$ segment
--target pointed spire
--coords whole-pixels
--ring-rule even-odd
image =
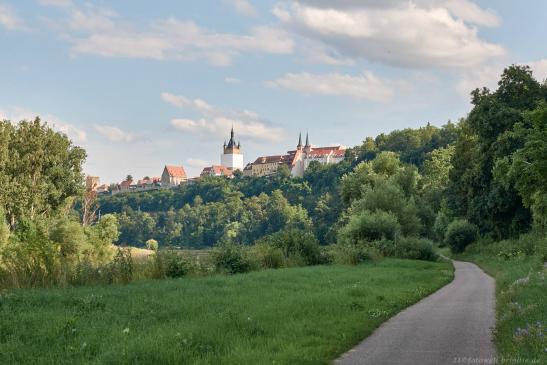
[[[308,132],[306,132],[306,142],[305,147],[311,147],[310,142],[309,144],[309,139]]]
[[[299,134],[299,138],[297,146],[297,148],[301,148],[302,146],[302,140],[301,131]]]

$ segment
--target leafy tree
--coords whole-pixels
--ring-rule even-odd
[[[474,242],[478,237],[478,230],[476,226],[466,221],[467,220],[457,219],[450,223],[447,228],[445,236],[445,243],[450,247],[453,252],[463,252],[465,248],[470,244]]]
[[[79,147],[73,146],[70,140],[63,134],[54,131],[37,118],[33,121],[22,121],[14,127],[7,121],[0,122],[0,137],[2,141],[0,151],[1,178],[0,205],[4,206],[11,229],[14,229],[18,220],[25,216],[32,219],[38,216],[50,215],[57,211],[68,208],[73,198],[82,194],[83,190],[83,183],[82,164],[86,156],[85,151]],[[6,153],[10,158],[6,160]]]

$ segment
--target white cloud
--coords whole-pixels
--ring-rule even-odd
[[[70,7],[73,5],[72,0],[39,0],[39,3],[44,6],[64,7]]]
[[[473,2],[468,0],[448,0],[443,3],[447,9],[457,17],[471,23],[482,26],[491,27],[498,27],[501,23],[500,18],[490,9],[485,10]]]
[[[124,131],[119,128],[113,126],[103,125],[94,125],[94,129],[101,135],[109,140],[113,142],[131,142],[135,139],[135,135],[132,133]]]
[[[280,2],[273,10],[274,15],[288,28],[306,38],[316,41],[336,54],[352,59],[366,59],[400,67],[417,68],[435,67],[442,68],[469,68],[485,64],[505,54],[505,50],[502,46],[479,39],[477,26],[497,26],[500,20],[490,11],[482,9],[472,2],[465,0],[442,1],[422,0],[409,1],[405,0],[375,1],[316,1],[310,0],[298,2]]]
[[[0,26],[2,26],[8,30],[28,30],[28,29],[24,22],[20,19],[12,8],[6,4],[0,4]]]
[[[533,61],[528,63],[528,64],[531,68],[533,72],[534,77],[539,81],[541,82],[545,80],[547,80],[547,59],[541,59],[543,60]]]
[[[203,113],[211,112],[213,109],[213,107],[203,100],[198,98],[192,100],[185,97],[181,95],[177,95],[165,92],[164,91],[161,95],[162,100],[177,107],[182,108],[188,107],[196,110]]]
[[[282,29],[265,26],[255,27],[245,34],[224,33],[201,27],[189,20],[181,20],[173,17],[142,24],[131,23],[109,9],[88,5],[84,7],[69,7],[66,12],[68,17],[61,27],[62,38],[72,43],[71,54],[75,56],[82,54],[91,54],[107,57],[192,61],[204,60],[215,66],[226,66],[231,64],[234,58],[245,52],[276,54],[288,54],[293,52],[294,44],[288,33]]]
[[[188,166],[195,168],[201,169],[205,167],[213,165],[210,162],[205,160],[192,158],[188,158],[186,161]]]
[[[224,80],[224,82],[231,84],[237,84],[241,83],[241,80],[237,78],[231,77],[225,77]]]
[[[305,94],[329,95],[342,96],[349,96],[356,99],[361,99],[379,102],[385,102],[390,100],[393,95],[393,89],[380,79],[370,72],[355,76],[337,73],[323,74],[300,73],[296,74],[290,73],[276,80],[267,83],[269,86],[280,87],[296,91]]]
[[[64,121],[53,115],[40,113],[20,107],[14,107],[7,111],[0,110],[0,120],[5,119],[10,120],[13,124],[23,120],[33,120],[38,116],[41,120],[49,125],[54,129],[67,135],[72,140],[77,143],[87,142],[87,133],[82,129]]]
[[[230,5],[239,13],[246,16],[253,17],[257,16],[259,14],[258,13],[255,7],[247,0],[224,0],[224,2]]]
[[[258,114],[254,112],[246,110],[240,111],[224,111],[214,107],[200,99],[191,99],[181,95],[176,95],[165,92],[161,94],[161,98],[168,103],[177,107],[182,108],[191,109],[201,114],[201,118],[197,119],[181,118],[175,118],[170,121],[172,127],[179,131],[206,136],[215,135],[213,136],[225,137],[233,126],[238,135],[264,141],[279,141],[283,140],[285,133],[282,128],[275,126],[260,118]]]

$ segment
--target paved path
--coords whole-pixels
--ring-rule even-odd
[[[472,364],[495,363],[484,360],[492,360],[496,357],[491,332],[495,325],[495,281],[472,263],[454,261],[455,269],[455,280],[428,297],[401,312],[383,324],[360,344],[335,361],[335,364],[354,365],[358,364],[377,365],[415,365]]]

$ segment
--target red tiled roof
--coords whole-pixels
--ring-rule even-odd
[[[181,166],[176,166],[166,165],[165,167],[170,177],[186,178],[186,174],[184,168]]]
[[[212,165],[214,166],[206,167],[201,172],[200,176],[232,176],[234,172],[230,169],[224,166],[220,165]]]

